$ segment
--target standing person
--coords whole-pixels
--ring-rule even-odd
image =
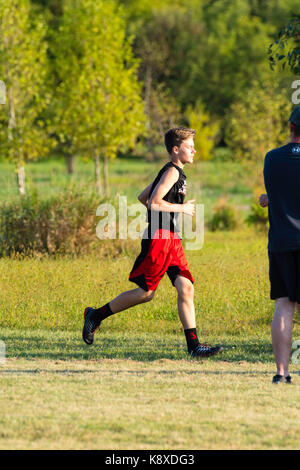
[[[264,168],[264,180],[267,193],[260,196],[259,202],[262,207],[268,206],[269,218],[268,250],[269,260],[269,273],[271,288],[270,296],[275,302],[275,311],[271,329],[272,343],[277,368],[277,372],[273,379],[273,383],[291,383],[291,377],[289,373],[289,363],[291,347],[294,309],[300,308],[300,168],[300,105],[293,110],[289,119],[290,123],[290,142],[286,145],[266,153]]]
[[[147,207],[148,220],[149,224],[141,243],[141,252],[137,258],[130,273],[129,280],[137,284],[137,288],[122,293],[108,303],[99,308],[87,307],[84,312],[83,340],[89,345],[93,344],[94,334],[103,320],[112,315],[125,310],[138,304],[152,300],[158,284],[166,272],[178,295],[178,312],[185,334],[188,353],[193,357],[200,358],[214,355],[221,350],[220,346],[213,347],[205,344],[201,344],[197,335],[194,304],[194,279],[189,270],[181,242],[178,233],[178,217],[180,213],[193,216],[195,212],[194,200],[184,201],[186,190],[186,176],[183,171],[184,165],[193,163],[193,158],[195,153],[194,142],[195,130],[180,127],[171,129],[165,134],[165,145],[171,160],[161,169],[154,181],[145,188],[138,197],[139,201]]]

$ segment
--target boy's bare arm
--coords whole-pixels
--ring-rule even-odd
[[[168,202],[162,199],[169,191],[179,178],[178,170],[172,167],[163,174],[160,180],[154,189],[150,199],[148,202],[147,207],[150,210],[154,210],[164,212],[180,212],[185,213],[190,215],[194,215],[195,211],[193,202],[195,201],[193,200],[188,201],[184,204],[176,204]]]
[[[259,198],[259,204],[262,206],[260,207],[264,207],[268,206],[268,198],[267,194],[261,194]]]
[[[153,183],[151,183],[139,194],[138,199],[141,203],[147,207],[147,203],[148,205],[150,191]]]

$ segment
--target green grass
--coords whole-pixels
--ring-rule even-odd
[[[171,334],[160,331],[156,333],[142,333],[136,334],[122,330],[118,332],[105,332],[101,327],[101,332],[96,335],[94,345],[89,349],[83,342],[81,336],[81,329],[75,332],[49,331],[44,329],[31,331],[22,329],[11,330],[4,327],[1,331],[1,338],[6,344],[6,357],[31,360],[40,360],[44,359],[68,361],[77,360],[130,359],[135,361],[148,362],[164,359],[178,361],[187,359],[185,339],[183,334]],[[226,335],[221,338],[214,338],[210,336],[211,341],[219,339],[223,347],[222,355],[211,358],[210,361],[223,361],[234,362],[245,361],[251,363],[262,363],[266,364],[272,362],[273,356],[270,340],[257,337],[256,335],[240,338],[233,336]]]
[[[102,305],[123,290],[132,288],[126,277],[139,248],[138,242],[129,244],[127,254],[114,259],[90,257],[26,259],[22,260],[4,259],[0,260],[1,314],[1,339],[6,344],[6,362],[0,365],[0,385],[6,392],[0,396],[0,449],[7,449],[254,449],[296,449],[299,441],[298,366],[291,364],[290,370],[294,379],[294,385],[275,386],[270,382],[275,371],[270,335],[273,304],[269,299],[267,272],[266,240],[264,235],[247,229],[219,234],[207,232],[203,249],[198,252],[187,252],[191,270],[196,277],[195,294],[198,328],[202,341],[223,344],[223,354],[199,362],[188,359],[184,337],[176,309],[176,295],[167,278],[163,280],[153,301],[113,316],[104,321],[92,347],[85,346],[81,338],[83,308],[88,304]],[[295,321],[294,340],[300,337],[299,323]]]
[[[108,449],[112,450],[157,449],[163,450],[184,449],[297,449],[299,442],[299,405],[298,394],[300,378],[296,376],[294,385],[275,386],[271,384],[273,369],[271,364],[229,363],[221,360],[196,362],[161,358],[153,361],[139,361],[131,359],[55,360],[33,358],[29,359],[8,359],[5,366],[0,366],[0,386],[6,390],[0,397],[1,418],[0,449]]]
[[[0,259],[0,324],[4,327],[12,328],[51,329],[65,329],[76,332],[81,326],[83,309],[87,305],[102,305],[123,291],[134,288],[134,284],[128,282],[128,276],[140,248],[140,241],[125,241],[126,251],[114,257],[97,257],[97,252],[90,257],[70,258],[34,258],[21,260]],[[269,298],[268,265],[265,236],[256,234],[250,228],[233,232],[221,233],[206,232],[203,250],[186,252],[191,271],[195,278],[195,303],[199,328],[202,338],[213,337],[256,335],[265,338],[269,333],[269,327],[273,313],[273,305]],[[103,326],[104,330],[117,331],[121,329],[132,332],[154,332],[158,330],[174,334],[181,331],[177,314],[176,292],[166,276],[162,281],[153,300],[149,303],[134,307],[130,312],[123,312],[108,319]]]
[[[7,259],[0,260],[0,285],[2,294],[0,301],[0,321],[2,336],[7,344],[8,354],[12,357],[34,357],[74,359],[107,358],[133,358],[139,360],[155,360],[161,358],[181,360],[185,357],[185,342],[177,312],[176,291],[165,276],[161,282],[154,298],[150,303],[142,304],[108,318],[101,326],[101,339],[98,346],[90,350],[81,345],[82,313],[86,305],[103,305],[121,292],[135,287],[127,278],[139,248],[139,241],[130,243],[128,252],[113,259],[92,257],[25,259],[21,260]],[[223,358],[232,361],[241,360],[267,362],[273,361],[270,339],[270,326],[273,314],[273,303],[269,298],[268,266],[264,236],[249,229],[235,232],[219,233],[207,232],[203,249],[199,251],[188,251],[187,256],[195,281],[195,305],[199,336],[204,341],[222,343],[225,348]],[[295,314],[294,339],[300,334],[299,320]],[[59,337],[65,332],[69,333],[69,340]],[[166,335],[170,336],[171,340],[165,341]],[[48,332],[54,335],[48,340]],[[36,352],[36,341],[39,345]],[[46,355],[49,349],[51,356]]]
[[[75,163],[75,171],[73,175],[67,174],[66,167],[64,159],[50,159],[45,161],[41,160],[33,163],[28,163],[25,168],[26,174],[26,182],[28,191],[36,191],[40,197],[46,197],[65,190],[71,187],[89,188],[94,185],[95,178],[94,173],[94,166],[93,162],[78,158]],[[142,191],[141,184],[149,184],[148,179],[152,177],[159,165],[147,162],[143,159],[132,158],[132,159],[119,158],[110,162],[110,181],[112,189],[112,193],[116,193],[120,190],[125,191],[129,198],[134,191]],[[0,199],[5,200],[18,197],[18,193],[13,164],[2,162],[0,164]],[[131,185],[128,184],[130,178]]]

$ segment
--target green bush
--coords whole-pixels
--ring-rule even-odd
[[[215,160],[223,162],[228,161],[232,161],[234,160],[234,156],[231,149],[228,147],[222,146],[224,147],[219,146],[221,147],[216,147],[214,150],[214,158]]]
[[[96,236],[96,209],[100,201],[95,195],[88,195],[70,191],[48,199],[39,201],[36,196],[32,195],[12,202],[6,202],[0,206],[0,256],[9,256],[20,253],[26,254],[38,252],[52,254],[56,253],[69,254],[67,253],[78,254],[89,250],[98,240]]]
[[[218,205],[214,209],[213,215],[211,219],[208,223],[208,226],[211,231],[224,230],[232,230],[236,228],[237,224],[237,218],[236,213],[233,207],[227,204],[226,200],[220,198]]]
[[[255,199],[252,203],[250,211],[248,215],[245,220],[246,223],[250,226],[255,226],[262,229],[267,229],[268,227],[268,211],[267,209],[260,206]]]

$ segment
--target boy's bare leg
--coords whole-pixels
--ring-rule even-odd
[[[178,312],[180,320],[183,326],[184,330],[194,328],[196,328],[195,312],[194,303],[194,288],[192,282],[188,279],[182,276],[178,275],[174,283],[178,293],[178,301],[177,299],[178,307]]]
[[[293,317],[295,309],[295,303],[290,301],[287,297],[282,297],[275,300],[275,311],[271,329],[273,349],[277,368],[277,374],[285,377],[289,375],[288,371],[290,358],[292,334],[293,322]]]
[[[113,313],[117,313],[139,304],[150,301],[154,296],[155,291],[150,290],[145,292],[142,288],[138,287],[138,288],[132,290],[126,291],[120,294],[112,300],[109,303],[110,308]]]
[[[186,338],[188,353],[193,357],[199,358],[212,356],[222,351],[222,346],[210,346],[200,343],[197,335],[195,314],[194,301],[194,290],[193,283],[188,279],[178,274],[174,284],[178,293],[178,309],[179,317],[183,327]]]
[[[93,344],[95,331],[98,329],[102,321],[109,316],[121,311],[125,310],[138,304],[149,301],[154,297],[154,291],[145,291],[139,287],[138,288],[128,291],[122,293],[108,303],[97,309],[91,307],[87,307],[84,312],[84,325],[82,335],[84,341],[89,345]]]

